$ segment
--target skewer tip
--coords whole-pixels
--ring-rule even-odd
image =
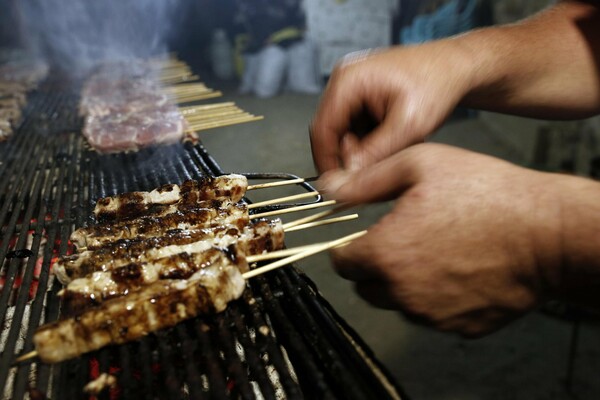
[[[34,350],[19,356],[21,357],[16,358],[12,365],[15,366],[24,362],[27,361],[31,360],[38,357],[38,351]]]

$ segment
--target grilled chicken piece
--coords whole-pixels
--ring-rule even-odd
[[[129,295],[142,287],[163,279],[186,279],[220,254],[223,249],[234,247],[245,256],[259,254],[283,247],[283,231],[281,223],[271,225],[264,220],[254,229],[248,229],[242,236],[238,237],[226,234],[219,238],[197,242],[185,245],[171,245],[161,249],[151,250],[144,256],[138,257],[141,261],[126,263],[120,266],[94,272],[83,277],[72,280],[59,294],[63,297],[63,313],[70,316],[79,314],[86,309],[114,297]],[[218,243],[220,247],[212,247]],[[126,262],[124,257],[121,261]]]
[[[63,298],[63,315],[71,316],[78,315],[91,307],[96,306],[112,298],[131,295],[139,290],[160,280],[177,279],[186,279],[208,265],[218,264],[223,256],[224,249],[210,247],[199,252],[193,253],[183,252],[166,257],[139,263],[131,263],[113,270],[104,272],[96,272],[87,277],[73,280],[67,287],[60,292]],[[247,268],[247,264],[241,267]],[[232,243],[231,247],[236,248]]]
[[[40,359],[48,363],[60,362],[103,347],[110,344],[120,344],[135,340],[157,330],[173,326],[182,321],[203,314],[217,313],[223,311],[229,302],[240,297],[245,287],[245,281],[240,271],[248,269],[245,258],[240,254],[222,252],[211,264],[205,265],[188,279],[160,280],[127,296],[111,299],[94,308],[88,310],[81,315],[41,326],[34,335],[33,340]]]
[[[258,254],[279,249],[283,246],[284,234],[281,219],[261,220],[253,222],[242,230],[234,226],[219,226],[215,228],[195,230],[176,230],[168,232],[163,236],[144,239],[125,239],[110,243],[98,249],[83,252],[61,257],[53,266],[53,270],[60,282],[66,285],[74,279],[81,278],[98,271],[110,271],[133,262],[143,262],[166,257],[183,252],[193,253],[205,250],[213,246],[225,248],[234,243],[238,243],[238,247],[246,254]]]
[[[105,223],[75,230],[71,235],[70,239],[78,248],[83,247],[94,249],[102,246],[110,242],[114,242],[121,239],[146,238],[161,236],[173,229],[198,229],[209,228],[221,225],[232,225],[241,229],[249,223],[249,218],[247,206],[243,204],[235,204],[227,208],[216,207],[191,209],[186,211],[179,211],[159,217],[151,216],[145,216],[135,219],[117,223]]]
[[[227,200],[235,204],[244,196],[248,184],[245,176],[234,174],[215,177],[206,177],[199,180],[187,180],[180,186],[173,184],[162,186],[150,192],[130,192],[111,197],[102,198],[97,202],[94,212],[97,220],[101,222],[136,218],[149,213],[161,205],[169,205],[176,204],[180,206],[188,207],[206,200]]]

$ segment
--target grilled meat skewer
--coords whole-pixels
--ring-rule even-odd
[[[187,319],[203,314],[217,313],[223,311],[229,302],[240,297],[245,287],[245,281],[240,271],[248,269],[244,256],[233,252],[220,252],[221,256],[213,259],[211,265],[206,265],[187,279],[161,280],[126,296],[112,299],[86,311],[79,316],[44,325],[38,329],[33,338],[36,349],[41,360],[48,363],[60,362],[111,344],[121,344],[138,339],[152,332],[175,325]]]
[[[248,185],[246,177],[242,175],[232,174],[215,177],[205,177],[198,180],[189,180],[180,185],[171,184],[162,186],[149,192],[130,192],[98,200],[94,211],[97,221],[102,222],[135,218],[146,215],[159,205],[169,205],[177,203],[187,207],[206,200],[226,200],[236,204],[245,194]]]
[[[221,200],[205,200],[190,202],[185,202],[179,201],[172,204],[153,204],[148,206],[144,206],[145,210],[136,209],[124,207],[117,212],[121,214],[118,219],[112,220],[104,218],[101,224],[118,223],[122,223],[142,217],[162,217],[179,211],[184,212],[191,210],[203,208],[226,208],[234,204],[227,199]]]
[[[253,222],[242,229],[229,225],[197,230],[175,230],[168,232],[163,236],[148,238],[124,239],[109,243],[100,248],[70,255],[61,257],[53,266],[53,271],[64,286],[74,279],[80,278],[97,271],[108,271],[135,262],[142,262],[172,255],[183,252],[199,252],[212,246],[224,248],[235,242],[243,246],[246,254],[259,254],[259,252],[276,250],[282,247],[284,234],[281,220],[261,220]]]
[[[131,220],[118,223],[105,223],[75,230],[71,235],[70,239],[78,248],[83,247],[94,249],[102,246],[107,243],[116,241],[120,239],[147,238],[160,236],[174,229],[200,229],[229,224],[242,229],[249,221],[247,206],[243,204],[235,204],[227,208],[216,207],[192,209],[185,211],[179,211],[159,217],[151,216],[146,216]]]
[[[158,258],[148,258],[143,261],[131,263],[105,271],[98,271],[84,277],[72,280],[59,294],[63,297],[63,305],[67,315],[76,315],[85,309],[114,297],[125,296],[161,279],[186,279],[214,258],[219,256],[223,248],[213,247],[211,241],[204,241],[182,246],[170,246],[174,252],[178,247],[181,252]],[[244,240],[233,236],[225,237],[219,240],[221,245],[229,243],[228,248],[234,245],[238,252],[245,256],[260,254],[269,249],[280,249],[283,245],[283,235],[272,235],[265,228]]]
[[[164,258],[138,263],[132,263],[115,269],[109,272],[96,272],[87,277],[74,280],[61,292],[63,299],[63,315],[72,316],[79,315],[87,309],[117,297],[128,297],[145,287],[161,280],[186,279],[206,266],[217,264],[227,250],[212,247],[201,252],[193,253],[183,252]],[[247,265],[241,265],[246,269],[239,272],[247,272]]]

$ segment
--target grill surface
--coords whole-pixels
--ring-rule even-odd
[[[127,345],[110,347],[54,366],[37,363],[11,367],[16,355],[33,349],[32,337],[38,325],[59,318],[60,306],[57,293],[61,286],[50,273],[53,260],[69,250],[68,237],[73,229],[94,221],[91,212],[97,198],[134,190],[148,190],[163,184],[224,173],[201,145],[188,143],[143,150],[137,153],[103,156],[87,149],[80,131],[81,123],[76,113],[77,96],[65,90],[57,90],[48,84],[30,96],[23,124],[8,142],[0,145],[0,257],[3,286],[0,295],[0,319],[4,327],[1,335],[0,380],[4,398],[39,398],[66,399],[87,397],[82,390],[87,382],[106,371],[117,378],[117,388],[101,392],[100,398],[218,399],[231,398],[254,399],[300,398],[381,399],[405,397],[357,335],[318,294],[313,282],[290,266],[251,280],[242,298],[232,303],[224,313],[211,317],[199,317]],[[252,178],[292,178],[285,174],[247,174]]]

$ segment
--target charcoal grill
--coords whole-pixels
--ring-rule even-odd
[[[102,156],[88,149],[80,132],[82,123],[76,113],[77,93],[48,82],[30,95],[23,122],[9,141],[0,145],[0,257],[3,286],[0,295],[0,319],[2,323],[0,367],[1,398],[64,399],[91,398],[82,391],[85,384],[102,373],[108,373],[117,378],[117,386],[99,394],[102,399],[264,399],[406,399],[405,395],[357,335],[319,294],[314,284],[293,266],[274,271],[251,280],[242,298],[232,303],[224,313],[210,317],[200,317],[126,345],[114,346],[53,366],[35,362],[12,366],[16,356],[33,349],[32,336],[38,325],[59,318],[60,306],[57,295],[60,285],[49,272],[55,258],[69,251],[68,237],[73,229],[93,222],[92,210],[97,198],[133,190],[148,190],[163,184],[224,173],[201,143],[188,143],[145,149],[137,153]],[[289,174],[247,174],[250,178],[271,180],[296,178]],[[256,212],[283,207],[275,205]],[[314,190],[305,182],[305,190]]]

